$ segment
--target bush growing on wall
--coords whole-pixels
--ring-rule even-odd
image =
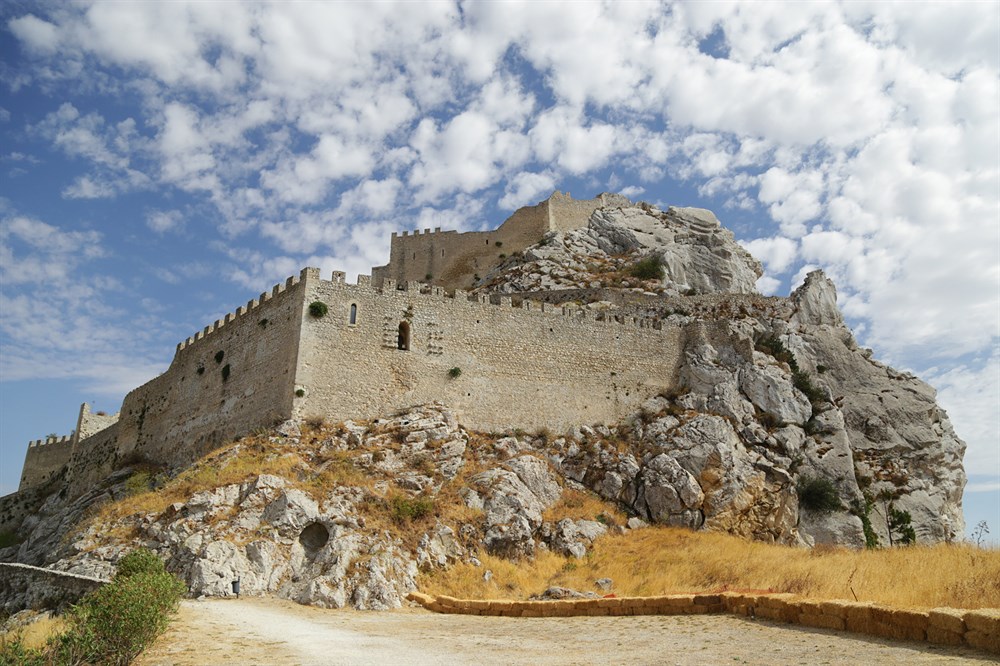
[[[327,304],[321,301],[314,301],[309,305],[308,309],[311,316],[315,318],[320,318],[326,315],[328,311],[328,307]]]

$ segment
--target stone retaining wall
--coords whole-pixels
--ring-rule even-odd
[[[61,611],[77,601],[87,593],[100,587],[110,581],[70,573],[15,563],[0,563],[0,611],[11,613],[26,609]]]
[[[413,591],[408,598],[435,612],[458,614],[515,617],[550,617],[707,614],[724,612],[811,627],[845,631],[899,640],[921,641],[950,646],[968,646],[1000,655],[1000,609],[965,610],[948,608],[925,610],[899,609],[866,602],[822,601],[805,599],[789,594],[744,594],[728,592],[716,594],[674,595],[651,597],[625,597],[550,601],[461,600],[446,595],[432,596]]]

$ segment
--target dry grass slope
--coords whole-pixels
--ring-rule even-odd
[[[512,562],[482,555],[482,569],[465,564],[423,575],[420,586],[424,592],[476,599],[524,599],[554,584],[580,590],[594,590],[594,580],[607,576],[614,581],[613,592],[621,596],[645,596],[718,590],[767,590],[827,599],[869,601],[900,607],[1000,608],[1000,552],[962,544],[861,551],[824,547],[811,550],[747,541],[734,536],[664,527],[646,529],[600,539],[589,556],[577,561],[545,552],[531,562]],[[492,580],[483,581],[483,569],[493,570]]]

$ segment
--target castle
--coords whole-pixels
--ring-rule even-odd
[[[611,422],[636,411],[648,397],[677,386],[685,330],[633,318],[601,318],[583,310],[507,296],[473,295],[459,287],[500,261],[498,247],[513,252],[538,241],[549,231],[584,227],[592,211],[603,205],[628,205],[626,198],[610,194],[582,202],[557,192],[548,201],[517,211],[494,232],[393,234],[390,263],[349,285],[340,271],[325,279],[316,268],[308,268],[177,345],[175,356],[164,373],[127,394],[118,415],[93,414],[84,403],[73,435],[32,443],[27,451],[19,491],[59,480],[72,497],[93,486],[122,464],[135,461],[171,466],[188,463],[234,438],[294,418],[321,416],[331,421],[375,417],[415,404],[441,400],[457,411],[465,425],[485,432],[513,427],[562,429],[583,423]],[[420,284],[416,278],[432,279],[438,284]]]

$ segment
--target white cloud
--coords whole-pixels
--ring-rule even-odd
[[[993,354],[983,361],[966,363],[947,370],[931,370],[927,379],[938,388],[938,401],[947,411],[954,424],[962,424],[959,434],[968,445],[964,463],[968,474],[993,477],[992,481],[1000,481],[1000,440],[996,426],[1000,401],[1000,352],[994,350]]]
[[[555,190],[557,185],[554,174],[550,171],[540,172],[522,172],[509,179],[505,189],[504,195],[497,204],[503,209],[512,210],[527,205],[533,205]]]
[[[146,218],[146,224],[150,229],[159,234],[163,234],[167,232],[176,231],[182,228],[184,222],[182,213],[176,210],[168,211],[153,210],[147,213]]]
[[[8,23],[8,29],[29,48],[43,54],[53,54],[59,46],[59,37],[57,27],[53,24],[29,14],[24,16],[12,19]]]
[[[770,238],[758,239],[747,242],[741,242],[741,245],[755,257],[764,263],[766,271],[770,274],[780,274],[786,271],[798,255],[798,244],[793,240],[779,236]]]

